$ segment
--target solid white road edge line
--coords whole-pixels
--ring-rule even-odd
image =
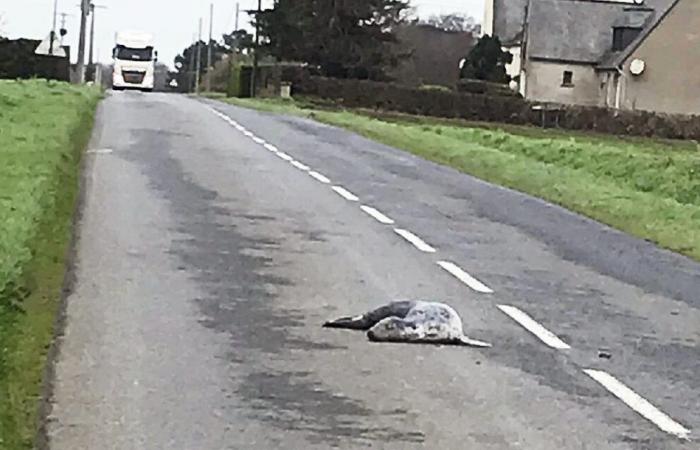
[[[394,228],[395,233],[402,237],[413,245],[419,250],[426,253],[434,253],[437,251],[425,242],[420,238],[414,234],[409,231],[398,228]]]
[[[658,409],[645,399],[633,391],[611,375],[603,371],[589,369],[583,371],[600,384],[615,396],[636,412],[654,424],[663,431],[676,436],[682,439],[689,439],[689,435],[691,431],[680,424]]]
[[[332,189],[342,197],[347,200],[353,202],[355,202],[359,201],[359,197],[358,197],[349,191],[344,188],[340,186],[333,186]]]
[[[537,322],[528,315],[519,309],[515,307],[507,305],[498,305],[499,309],[538,338],[549,347],[560,350],[567,350],[571,347],[558,337]]]
[[[493,290],[469,274],[454,263],[446,261],[441,261],[437,264],[476,292],[487,294],[492,294]]]
[[[379,222],[386,225],[391,225],[395,224],[395,221],[382,213],[376,209],[369,206],[363,205],[362,204],[361,208],[364,212],[372,217]]]
[[[279,152],[279,149],[273,145],[268,143],[263,144],[263,146],[271,152],[275,153]]]

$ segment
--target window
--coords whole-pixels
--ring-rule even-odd
[[[612,51],[622,51],[630,45],[634,41],[641,31],[640,28],[617,27],[613,29],[613,44]]]
[[[153,58],[153,48],[149,47],[144,49],[138,49],[128,48],[120,45],[115,48],[114,53],[115,59],[121,60],[144,61],[151,61]]]
[[[562,86],[566,87],[570,87],[573,86],[573,72],[571,71],[564,71],[563,76]]]

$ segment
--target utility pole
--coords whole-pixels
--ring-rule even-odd
[[[94,63],[94,49],[95,27],[95,16],[96,16],[95,12],[96,8],[106,9],[106,7],[101,5],[97,5],[91,2],[90,1],[89,8],[89,12],[91,15],[91,28],[90,32],[89,53],[88,66],[92,67]]]
[[[188,82],[188,92],[192,92],[194,89],[193,83],[194,79],[195,65],[195,61],[196,51],[193,45],[190,52],[190,57],[188,73],[189,73]],[[196,34],[193,33],[192,43],[194,44],[197,38]]]
[[[78,49],[78,59],[77,63],[78,81],[79,85],[85,83],[85,50],[86,38],[87,16],[89,8],[88,4],[89,0],[81,0],[81,10],[80,31]]]
[[[52,28],[50,34],[50,38],[49,55],[53,55],[53,52],[54,42],[56,39],[56,28],[57,24],[58,6],[58,0],[54,0],[53,23]]]
[[[90,6],[91,22],[90,37],[89,48],[88,67],[92,67],[94,62],[94,48],[95,26],[95,4],[90,2],[89,8]]]
[[[199,93],[200,82],[201,60],[201,46],[202,34],[203,20],[201,17],[199,20],[199,37],[197,42],[196,55],[196,60],[195,89],[195,93]]]
[[[214,5],[212,2],[210,5],[210,21],[209,40],[207,48],[208,53],[207,56],[207,67],[206,90],[207,92],[211,92],[211,79],[213,70],[212,65],[212,57],[213,25],[214,9]]]
[[[255,25],[256,23],[255,38],[255,46],[252,77],[251,86],[251,96],[256,98],[257,88],[257,81],[259,62],[259,38],[260,24],[259,20],[262,10],[262,0],[258,0],[258,5],[256,18]]]
[[[235,27],[234,31],[238,31],[239,27],[240,6],[240,5],[239,1],[238,3],[237,1],[236,6],[235,23]]]

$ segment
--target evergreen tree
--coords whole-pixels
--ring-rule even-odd
[[[255,19],[260,22],[261,31],[265,39],[265,50],[280,60],[304,62],[319,68],[324,75],[330,77],[384,79],[388,70],[397,65],[400,59],[395,32],[397,26],[405,21],[409,6],[407,0],[276,0],[274,7],[263,12]]]
[[[471,51],[467,57],[461,72],[461,78],[475,79],[499,83],[508,83],[510,79],[506,72],[506,65],[511,63],[513,59],[512,54],[503,50],[499,38],[486,35],[481,38],[477,44]]]

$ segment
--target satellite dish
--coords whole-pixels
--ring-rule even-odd
[[[642,74],[644,72],[645,68],[645,63],[643,60],[639,59],[634,59],[630,64],[630,71],[633,75],[638,76]]]

